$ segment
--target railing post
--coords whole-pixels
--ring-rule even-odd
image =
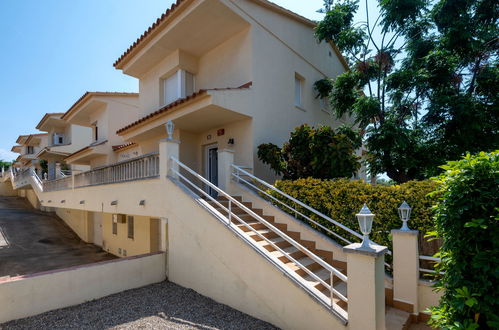
[[[164,139],[160,140],[159,147],[159,155],[160,175],[160,179],[163,180],[168,176],[173,177],[171,178],[176,178],[176,174],[171,170],[178,171],[178,164],[171,161],[171,157],[176,157],[174,158],[179,159],[179,147],[180,141],[172,139]]]
[[[371,243],[368,247],[364,247],[361,243],[355,243],[344,247],[343,250],[347,256],[348,278],[347,284],[348,302],[348,329],[378,330],[385,329],[385,288],[384,255],[387,251],[387,247],[378,245]]]
[[[234,162],[234,151],[229,149],[218,149],[218,187],[222,190],[230,194],[230,187],[231,177],[232,165]]]
[[[393,243],[393,276],[394,306],[410,313],[418,313],[418,293],[419,271],[418,230],[391,230]]]

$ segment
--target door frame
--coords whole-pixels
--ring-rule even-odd
[[[213,144],[204,145],[203,148],[203,152],[204,158],[203,165],[204,169],[203,170],[205,179],[211,182],[210,169],[210,150],[216,149],[218,153],[219,146],[218,148],[218,143],[211,143]],[[209,194],[213,196],[212,193],[213,193],[211,188],[207,186],[205,186],[205,191]],[[217,171],[218,169],[218,158],[217,160]],[[216,185],[218,186],[218,181]],[[218,176],[218,172],[217,174],[217,178]]]

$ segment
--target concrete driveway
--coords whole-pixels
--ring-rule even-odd
[[[0,277],[22,275],[86,264],[116,258],[95,245],[85,243],[60,219],[52,214],[39,211],[31,207],[24,198],[14,197],[0,197]]]

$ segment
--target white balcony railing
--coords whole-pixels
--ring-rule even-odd
[[[71,189],[96,185],[100,185],[118,183],[154,178],[159,176],[159,153],[151,153],[132,159],[107,166],[98,168],[72,176],[68,176],[52,181],[45,181],[43,184],[43,192]]]

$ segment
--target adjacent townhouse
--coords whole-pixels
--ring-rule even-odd
[[[325,77],[335,77],[349,68],[334,44],[316,42],[313,34],[314,22],[265,0],[177,0],[114,64],[115,68],[139,80],[139,93],[87,92],[65,114],[47,114],[38,125],[47,134],[20,137],[16,151],[38,142],[34,154],[71,165],[73,175],[44,182],[34,171],[12,181],[22,181],[21,189],[31,189],[42,207],[52,208],[86,242],[93,243],[116,256],[127,257],[159,252],[164,253],[167,279],[283,328],[341,328],[364,329],[363,325],[374,323],[377,330],[385,325],[385,295],[393,295],[393,285],[383,272],[383,249],[369,254],[355,248],[345,249],[337,242],[277,208],[261,196],[268,196],[267,189],[281,193],[269,184],[276,177],[257,158],[258,145],[271,142],[281,146],[295,127],[303,124],[339,126],[354,123],[348,116],[335,121],[327,102],[316,98],[313,83]],[[89,142],[78,141],[80,148],[67,155],[67,149],[48,144],[49,139],[66,144],[69,127],[85,127],[91,131]],[[313,209],[281,194],[299,218],[299,207]],[[353,229],[340,225],[352,237],[364,237]],[[339,225],[314,209],[317,218]],[[409,305],[410,312],[420,312],[425,306]],[[79,134],[87,137],[88,130],[78,129]],[[76,146],[76,135],[71,135],[71,144]],[[77,166],[87,166],[89,170],[77,171]]]
[[[48,146],[49,142],[49,138],[48,134],[44,133],[39,133],[37,134],[23,135],[19,136],[16,141],[17,145],[12,148],[12,151],[20,154],[16,160],[16,164],[14,166],[21,169],[25,168],[34,167],[41,175],[41,169],[37,155],[41,150]]]
[[[91,138],[77,150],[76,150],[65,158],[66,162],[74,166],[79,165],[85,165],[94,168],[118,162],[119,158],[115,152],[117,146],[122,146],[124,143],[123,139],[116,134],[117,130],[124,125],[137,119],[139,115],[139,105],[138,94],[134,93],[104,92],[87,92],[65,113],[61,116],[61,120],[69,124],[85,127],[90,130]]]
[[[48,145],[37,153],[35,158],[47,161],[47,175],[42,178],[52,180],[71,174],[70,172],[65,160],[69,155],[89,144],[91,141],[92,132],[90,128],[78,125],[71,124],[61,118],[64,113],[46,113],[36,127],[39,130],[48,133]],[[90,168],[87,166],[80,166],[73,169],[80,171],[85,171]],[[67,169],[64,173],[62,168]]]

